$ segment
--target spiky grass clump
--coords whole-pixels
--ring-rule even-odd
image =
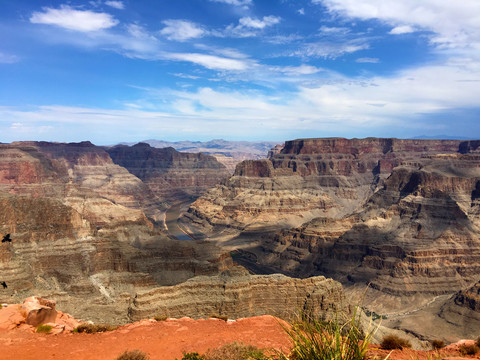
[[[367,351],[374,332],[369,329],[365,334],[362,330],[360,324],[360,317],[355,310],[351,319],[345,321],[341,321],[338,315],[333,319],[329,321],[320,321],[309,316],[302,315],[301,320],[285,330],[293,342],[293,349],[288,357],[283,354],[278,354],[277,359],[284,360],[288,359],[303,360],[363,360],[366,356]]]
[[[90,334],[100,332],[112,331],[117,329],[119,327],[105,324],[93,324],[83,323],[76,327],[74,330],[75,333],[86,333]]]
[[[204,356],[206,360],[223,360],[227,359],[232,360],[262,360],[267,359],[264,354],[262,350],[254,346],[241,344],[235,342],[233,343],[224,345],[218,348],[213,349],[209,349]]]
[[[441,340],[432,340],[431,343],[432,348],[436,350],[440,349],[444,347],[445,347],[445,341]]]
[[[150,358],[148,354],[141,351],[137,349],[133,350],[128,350],[123,353],[116,358],[116,360],[149,360]]]
[[[53,328],[52,326],[43,324],[41,324],[37,326],[36,331],[38,333],[49,333]]]
[[[161,321],[165,321],[169,318],[165,315],[162,315],[158,314],[154,316],[154,318],[155,320],[160,322]]]

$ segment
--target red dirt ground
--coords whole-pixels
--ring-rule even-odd
[[[20,313],[19,306],[13,305],[0,309],[0,360],[11,360],[65,359],[74,360],[114,360],[126,350],[138,349],[149,354],[151,360],[166,360],[181,359],[183,351],[203,353],[210,348],[214,348],[233,342],[248,344],[263,348],[271,348],[287,350],[289,346],[289,340],[282,327],[281,321],[271,316],[261,316],[226,322],[218,319],[194,320],[187,318],[163,321],[145,320],[120,327],[115,331],[93,334],[78,334],[67,332],[59,334],[36,334],[34,328],[24,323],[24,318]],[[388,358],[394,360],[431,360],[450,359],[461,360],[457,344],[452,344],[438,352],[428,352],[409,350],[393,351]],[[390,352],[380,349],[376,346],[372,346],[368,359],[383,360]],[[72,321],[61,313],[57,318],[57,323]],[[480,359],[480,355],[466,358]]]

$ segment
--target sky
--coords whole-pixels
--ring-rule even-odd
[[[476,0],[104,0],[83,1],[0,0],[0,142],[35,140],[67,142],[88,140],[100,145],[149,139],[206,141],[212,139],[281,141],[299,138],[324,137],[390,137],[409,138],[424,135],[480,139],[480,1]]]

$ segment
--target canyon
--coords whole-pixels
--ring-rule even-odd
[[[369,310],[395,318],[390,324],[421,335],[437,329],[437,337],[452,334],[452,327],[440,335],[438,330],[449,318],[448,312],[460,314],[456,331],[466,327],[471,330],[463,336],[475,336],[478,325],[464,326],[477,317],[468,315],[472,310],[471,291],[454,301],[455,294],[472,286],[480,280],[479,198],[480,174],[479,141],[379,139],[375,138],[357,139],[330,138],[287,141],[282,150],[271,153],[268,159],[243,162],[238,165],[233,176],[195,201],[181,218],[192,237],[209,241],[234,252],[236,261],[258,273],[281,273],[296,277],[324,275],[341,282],[349,295],[358,300],[362,297]],[[408,319],[410,315],[427,307],[434,318],[428,325],[425,321],[419,328]],[[466,305],[459,311],[460,298]],[[398,314],[407,314],[401,322]]]
[[[384,327],[408,332],[423,341],[440,338],[450,341],[477,336],[480,317],[478,287],[480,279],[480,141],[324,138],[291,140],[271,149],[266,157],[245,160],[237,164],[233,173],[213,156],[199,153],[182,153],[171,147],[162,149],[145,143],[100,147],[87,142],[77,143],[18,142],[0,145],[0,237],[10,236],[11,241],[0,245],[0,280],[9,285],[0,294],[0,302],[19,302],[28,296],[37,295],[55,300],[58,308],[84,320],[122,324],[158,315],[200,318],[215,315],[233,318],[269,314],[286,318],[303,309],[325,318],[336,312],[349,312],[352,304],[361,304],[367,313],[379,314]]]

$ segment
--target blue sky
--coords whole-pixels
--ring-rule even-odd
[[[74,1],[0,0],[0,142],[20,140],[75,141],[90,140],[98,145],[155,138],[167,140],[207,140],[215,138],[234,140],[284,140],[297,138],[337,136],[350,137],[410,137],[441,134],[460,137],[480,138],[480,0],[296,0],[115,0]]]

